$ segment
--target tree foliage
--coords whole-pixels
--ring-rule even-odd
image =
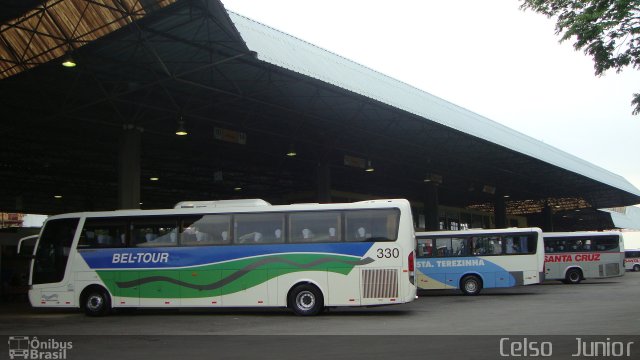
[[[640,0],[522,0],[521,9],[525,10],[529,9],[552,18],[556,18],[556,34],[561,35],[561,42],[570,39],[574,39],[573,47],[577,50],[582,50],[587,54],[593,57],[596,75],[601,75],[609,69],[615,69],[618,73],[628,66],[640,70]],[[634,116],[640,112],[640,93],[635,93],[632,102]]]

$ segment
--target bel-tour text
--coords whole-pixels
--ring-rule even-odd
[[[114,253],[112,259],[112,263],[167,263],[169,259],[169,253],[149,253],[142,252],[138,253]]]

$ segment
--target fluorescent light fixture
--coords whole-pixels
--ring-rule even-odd
[[[294,157],[297,156],[297,151],[296,153],[295,147],[292,143],[289,148],[289,150],[286,154],[286,156],[290,157]]]
[[[367,163],[367,167],[365,169],[366,172],[374,172],[375,170],[373,166],[372,167],[372,163],[370,159]]]
[[[73,58],[70,53],[67,53],[63,59],[62,66],[69,68],[72,68],[76,66],[77,64]]]
[[[184,123],[185,122],[181,119],[183,118],[181,116],[180,119],[178,121],[178,127],[175,133],[176,135],[180,136],[184,136],[188,135],[188,131],[187,133]]]
[[[442,184],[443,180],[443,176],[438,174],[432,173],[427,173],[423,181],[426,183],[428,183],[433,182],[438,184]]]

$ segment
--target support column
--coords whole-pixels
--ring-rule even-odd
[[[4,276],[2,273],[2,246],[0,246],[0,278],[4,278]],[[5,297],[5,293],[4,286],[0,286],[0,300],[6,300]]]
[[[118,175],[118,209],[140,209],[140,188],[141,168],[140,164],[141,160],[141,135],[142,129],[137,128],[133,125],[126,125],[122,133],[119,150]]]
[[[507,227],[507,222],[506,203],[502,191],[497,191],[495,195],[494,208],[494,212],[495,224],[496,228],[503,228]]]
[[[329,163],[326,159],[322,159],[318,164],[317,169],[317,201],[320,203],[331,203],[331,176]]]
[[[439,196],[438,185],[432,182],[426,184],[426,196],[424,204],[425,214],[425,226],[427,231],[435,231],[439,230]]]
[[[543,226],[542,230],[545,232],[552,232],[553,230],[553,212],[551,208],[548,204],[545,204],[544,208],[542,210],[543,222]]]

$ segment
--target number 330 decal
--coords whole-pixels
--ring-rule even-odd
[[[399,253],[399,249],[397,248],[384,248],[386,249],[379,248],[381,249],[377,249],[377,258],[398,258],[400,254]]]

